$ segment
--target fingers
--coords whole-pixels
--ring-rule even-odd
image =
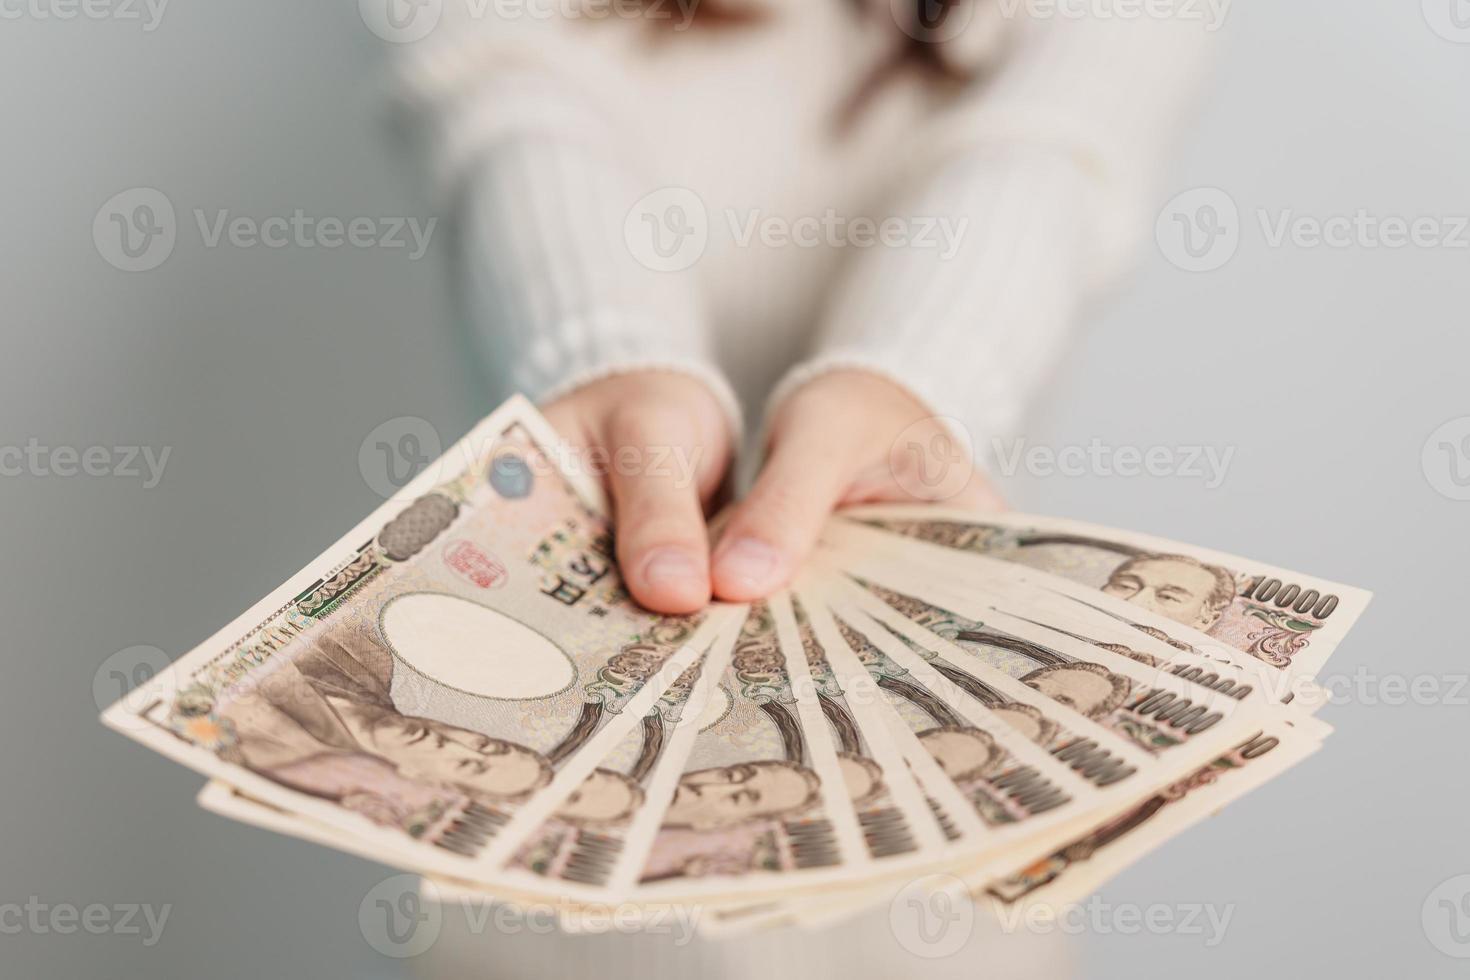
[[[610,468],[609,481],[614,507],[618,558],[627,586],[637,602],[654,611],[669,614],[693,613],[707,604],[711,596],[708,544],[701,501],[700,482],[692,466],[671,465],[670,461],[696,459],[696,437],[687,423],[671,413],[618,413],[609,423],[609,442],[623,454],[621,463]]]
[[[814,545],[825,520],[850,483],[852,472],[852,451],[843,437],[817,426],[797,424],[783,431],[751,492],[733,509],[714,553],[711,572],[714,594],[723,600],[749,601],[763,597],[785,585]]]
[[[773,424],[772,451],[752,492],[730,514],[712,557],[711,586],[717,598],[753,602],[785,586],[815,544],[831,511],[840,506],[873,501],[944,502],[950,506],[989,510],[1004,509],[1004,502],[975,466],[969,448],[905,389],[864,371],[834,371],[806,383],[788,398]]]

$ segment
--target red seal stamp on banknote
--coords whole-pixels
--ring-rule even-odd
[[[456,540],[447,545],[443,554],[445,565],[481,589],[495,588],[505,583],[508,574],[505,566],[468,540]]]

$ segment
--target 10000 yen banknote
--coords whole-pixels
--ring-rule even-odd
[[[827,597],[810,588],[798,591],[838,675],[852,691],[875,690],[889,713],[889,729],[945,823],[954,823],[975,845],[972,855],[1073,815],[1098,802],[1098,780],[1051,754],[1024,725],[1033,721],[1065,735],[1065,729],[1039,706],[1044,700],[1035,695],[989,701],[977,696],[971,684],[947,675],[855,607],[827,603]],[[1116,742],[1112,748],[1125,755],[1129,748]]]
[[[889,584],[905,586],[907,594],[873,585],[862,588],[839,581],[828,584],[835,602],[848,601],[882,624],[885,630],[947,677],[987,704],[1007,706],[1007,718],[1037,743],[1102,787],[1125,778],[1138,770],[1201,764],[1233,743],[1245,729],[1258,724],[1261,707],[1246,704],[1114,652],[1089,645],[1032,621],[1020,620],[986,608],[982,601],[967,608],[964,603],[935,598],[961,611],[939,607],[913,597],[914,584],[895,576]],[[1025,699],[1032,705],[1024,714],[1011,706]]]
[[[723,634],[703,657],[671,686],[638,728],[634,729],[522,844],[499,873],[473,882],[426,871],[443,891],[485,899],[549,907],[559,913],[564,928],[574,929],[584,913],[628,904],[637,876],[693,736],[704,724],[723,713],[722,700],[713,697],[715,679],[723,676],[741,621],[731,617]],[[297,837],[374,860],[381,858],[378,848],[368,839],[349,835],[309,817],[258,800],[216,778],[198,796],[203,808],[249,825]]]
[[[1289,677],[1255,658],[1200,635],[1195,646],[1175,638],[1186,630],[1169,623],[1176,635],[1157,626],[1158,616],[1122,605],[1126,615],[1013,576],[1013,567],[988,558],[959,555],[852,522],[833,523],[827,528],[833,542],[824,543],[814,563],[860,582],[910,582],[937,605],[970,610],[971,617],[981,617],[980,607],[1011,616],[1170,674],[1189,683],[1256,705],[1313,703],[1316,685],[1303,677]],[[1085,593],[1081,586],[1045,575],[1057,587]]]
[[[1074,720],[1080,716],[1155,757],[1182,756],[1186,745],[1206,740],[1219,750],[1235,736],[1218,731],[1221,726],[1243,729],[1259,709],[1116,651],[1089,644],[1048,627],[1042,619],[1022,620],[1001,612],[938,597],[929,602],[914,596],[915,584],[895,579],[907,592],[862,582],[863,594],[834,583],[834,594],[848,594],[914,649],[952,674],[980,663],[1057,703],[1054,713]],[[977,688],[981,696],[997,700],[1005,696],[997,691]],[[1213,749],[1195,746],[1195,757],[1202,761]]]
[[[1167,752],[1190,740],[1193,726],[1214,734],[1188,750],[1194,760],[1222,754],[1204,765],[1211,772],[1228,771],[1277,749],[1277,759],[1299,760],[1301,754],[1277,748],[1290,735],[1298,747],[1302,741],[1282,708],[1245,710],[1236,723],[1222,729],[1212,708],[1220,701],[1214,689],[1159,672],[1151,661],[1137,662],[1115,650],[1097,649],[1039,623],[993,614],[984,623],[966,619],[913,598],[871,586],[864,592],[831,577],[820,579],[824,596],[854,622],[867,622],[866,635],[830,618],[818,602],[815,620],[841,632],[916,734],[927,733],[942,750],[942,731],[954,728],[962,702],[978,699],[1025,738],[1036,741],[1085,779],[1107,785],[1126,773],[1103,745],[1079,738],[1048,717],[1045,700],[1026,704],[1009,700],[997,687],[996,671],[1054,694],[1089,716],[1110,715],[1118,724],[1112,734],[1152,748],[1154,770],[1170,782],[1155,794],[1107,812],[1150,816],[1157,810],[1156,795],[1173,799],[1181,787],[1167,773],[1188,771],[1186,758],[1167,759]],[[719,937],[791,921],[811,928],[839,920],[890,896],[881,886],[868,894],[850,894],[815,903],[772,903],[757,909],[711,909],[700,930]],[[1040,833],[1023,836],[1018,853],[1032,855],[1014,866],[1033,867],[1083,837],[1103,847],[1103,837],[1088,823],[1087,808],[1077,808],[1081,821],[1046,825],[1031,823]],[[1117,823],[1106,840],[1117,860],[1090,863],[1084,871],[1093,875],[1102,867],[1122,867],[1149,832],[1128,837]],[[1235,744],[1240,729],[1266,717],[1281,739],[1253,735]],[[908,665],[932,669],[927,690],[918,674],[878,650],[868,636],[889,648],[896,658],[920,656]],[[1082,844],[1071,849],[1068,881],[1084,880]],[[986,861],[974,887],[981,891],[995,869],[1007,870],[1005,861]],[[1114,711],[1105,711],[1120,682],[1115,670],[1127,677],[1121,683],[1130,689]],[[1073,685],[1055,674],[1079,669],[1084,673]],[[1300,722],[1316,730],[1326,728],[1308,717]],[[1212,777],[1204,776],[1189,783],[1198,790]],[[1243,793],[1250,786],[1238,778],[1230,782]],[[941,691],[952,700],[947,708],[933,691]],[[965,815],[964,803],[945,812]]]
[[[1116,874],[1168,840],[1315,753],[1331,730],[1326,724],[1299,713],[1280,709],[1264,726],[1219,757],[1132,806],[1048,851],[1044,856],[991,881],[974,881],[974,887],[996,904],[999,915],[1009,908],[1039,903],[1061,905],[1082,899]]]
[[[1067,822],[1095,801],[1096,791],[1077,774],[1032,745],[1003,720],[917,660],[912,673],[894,662],[849,624],[834,617],[820,589],[808,578],[793,600],[833,682],[843,690],[848,704],[865,706],[869,717],[880,715],[889,741],[909,766],[936,823],[956,850],[954,860],[973,859],[1050,825]],[[785,900],[707,909],[700,930],[710,936],[737,934],[790,920],[800,915],[843,917],[850,906],[868,904],[871,882],[856,890],[794,903]],[[881,628],[867,620],[869,632]],[[847,616],[861,624],[860,613]]]
[[[1294,676],[1314,677],[1366,606],[1370,596],[1366,591],[1231,555],[1173,541],[1061,519],[1005,513],[977,515],[971,512],[901,506],[853,508],[838,519],[854,522],[962,554],[1004,562],[1045,576],[1083,588],[1060,591],[1167,628],[1183,627],[1183,641],[1203,635]]]
[[[1292,678],[1259,660],[1199,634],[1191,644],[1180,640],[1187,630],[1121,602],[1118,608],[1103,608],[1109,601],[1071,582],[1040,573],[1027,572],[1035,580],[1019,579],[1015,566],[984,557],[956,553],[932,544],[893,535],[852,521],[830,522],[814,564],[860,582],[916,584],[926,597],[938,604],[960,604],[973,611],[983,607],[1027,621],[1239,700],[1258,704],[1291,703],[1297,694],[1311,691],[1315,685],[1303,678]]]
[[[513,887],[557,890],[559,900],[586,902],[616,901],[631,891],[673,789],[672,783],[695,735],[707,720],[706,711],[720,712],[724,695],[716,683],[723,674],[736,636],[733,629],[672,684],[644,718],[516,852],[505,870],[505,883]]]
[[[104,721],[173,759],[233,784],[261,800],[372,842],[380,859],[470,879],[494,874],[526,834],[536,829],[653,708],[718,631],[729,609],[691,618],[653,616],[630,603],[620,583],[599,493],[551,465],[556,437],[528,404],[517,399],[491,415],[432,469],[266,600],[104,715]]]
[[[783,649],[776,617],[766,602],[752,605],[719,686],[725,703],[695,738],[640,875],[640,896],[657,901],[664,895],[718,895],[832,883],[866,873],[871,861],[854,808],[855,798],[879,789],[881,773],[839,756],[819,707],[797,700],[787,659],[803,656],[800,647]]]
[[[1208,764],[1084,830],[1053,832],[1038,856],[1029,858],[1001,874],[967,874],[964,879],[979,907],[987,909],[1003,925],[1020,920],[1032,906],[1045,906],[1056,916],[1105,884],[1108,880],[1179,834],[1293,767],[1317,751],[1332,729],[1318,720],[1278,708],[1263,727]],[[836,895],[823,902],[775,903],[752,914],[742,909],[707,908],[699,924],[701,932],[726,938],[757,928],[793,924],[816,929],[892,900],[892,885]]]
[[[781,593],[770,601],[797,701],[811,715],[819,714],[825,720],[848,790],[849,797],[869,855],[875,862],[912,863],[924,858],[938,858],[958,835],[950,835],[910,774],[908,764],[889,736],[887,715],[874,698],[848,691],[834,670],[804,606],[791,593]]]

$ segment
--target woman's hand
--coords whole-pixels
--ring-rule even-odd
[[[729,469],[733,448],[722,408],[702,382],[674,372],[647,371],[613,376],[588,384],[544,407],[546,417],[568,441],[604,470],[614,510],[618,560],[630,593],[645,608],[672,614],[697,611],[712,597],[743,602],[765,597],[785,585],[811,550],[828,515],[837,507],[864,502],[941,501],[953,506],[1000,510],[1005,504],[951,439],[948,429],[902,388],[872,373],[840,370],[819,376],[787,397],[772,425],[768,458],[752,492],[732,510],[711,560],[705,520]]]
[[[733,449],[725,414],[707,387],[697,379],[673,372],[647,371],[610,376],[590,383],[543,407],[543,413],[559,433],[596,465],[596,472],[606,472],[606,483],[614,508],[617,558],[629,591],[641,605],[658,612],[673,614],[693,612],[707,604],[711,596],[709,541],[704,518],[728,471]]]
[[[792,393],[781,405],[771,427],[768,457],[754,488],[734,509],[715,549],[712,567],[713,594],[725,600],[746,601],[764,597],[786,584],[811,550],[828,515],[838,507],[866,502],[940,501],[952,506],[989,510],[1004,509],[1004,502],[971,462],[966,447],[957,446],[946,427],[906,390],[874,373],[841,369],[818,376]]]

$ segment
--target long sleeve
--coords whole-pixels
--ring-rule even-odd
[[[949,247],[903,247],[873,248],[855,258],[825,312],[810,359],[791,371],[772,394],[769,411],[798,386],[822,372],[844,367],[870,370],[900,382],[935,413],[959,419],[983,463],[996,440],[1013,434],[1029,397],[1042,384],[1086,298],[1124,269],[1143,228],[1151,227],[1147,199],[1171,126],[1199,76],[1212,35],[1200,21],[1058,18],[1025,23],[996,75],[934,119],[922,164],[894,176],[897,189],[883,206],[880,215],[907,219],[914,230],[936,221],[949,223]]]
[[[600,99],[596,87],[617,85],[621,65],[599,43],[599,32],[554,18],[507,20],[482,19],[445,24],[401,62],[401,73],[414,142],[425,151],[431,183],[456,220],[456,271],[466,314],[483,358],[506,385],[543,401],[602,376],[637,369],[678,370],[698,377],[711,389],[738,432],[741,412],[711,353],[708,321],[690,271],[664,271],[641,262],[627,240],[629,215],[641,198],[660,185],[655,167],[629,143],[627,126],[618,124],[616,101]]]

